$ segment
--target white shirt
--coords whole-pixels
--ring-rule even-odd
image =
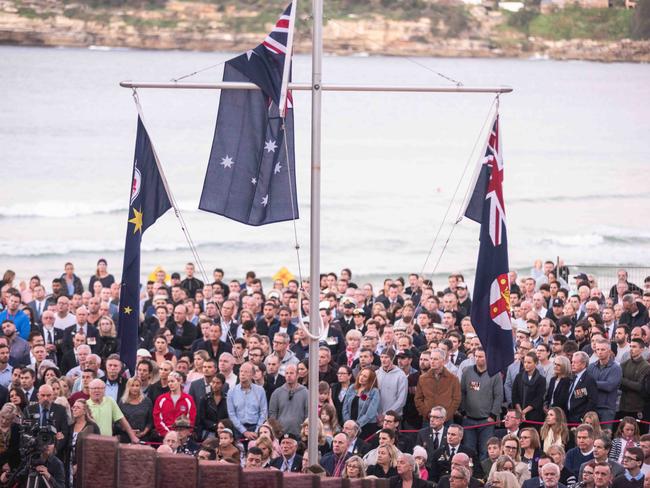
[[[54,327],[58,329],[63,330],[72,325],[76,324],[76,318],[73,314],[69,313],[66,317],[62,318],[56,313],[55,318]]]

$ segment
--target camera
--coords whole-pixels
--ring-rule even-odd
[[[20,437],[19,449],[21,462],[17,469],[10,473],[8,481],[5,485],[12,486],[16,480],[21,478],[35,476],[37,467],[45,464],[45,458],[43,453],[48,446],[56,443],[56,429],[49,420],[43,425],[41,425],[39,414],[34,416],[35,417],[22,419],[19,427]]]

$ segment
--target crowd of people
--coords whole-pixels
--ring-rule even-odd
[[[318,351],[318,459],[308,459],[309,309],[310,282],[275,280],[267,291],[252,271],[242,280],[226,279],[223,269],[214,269],[211,284],[197,278],[193,263],[186,264],[184,276],[159,270],[142,288],[137,366],[129,373],[119,353],[118,330],[120,287],[102,258],[87,285],[75,274],[73,263],[66,263],[62,274],[48,282],[37,276],[18,284],[14,271],[6,271],[0,284],[0,482],[6,482],[20,465],[21,424],[31,421],[55,433],[36,469],[49,486],[58,488],[74,484],[78,440],[89,433],[119,437],[122,442],[145,443],[160,451],[243,465],[243,469],[263,468],[349,478],[388,478],[394,487],[477,488],[484,484],[499,488],[650,488],[650,366],[648,362],[650,337],[650,276],[639,287],[620,269],[616,285],[603,291],[593,275],[579,274],[570,278],[567,268],[556,269],[553,262],[538,263],[526,277],[510,272],[509,307],[512,315],[514,360],[507,370],[490,376],[486,354],[471,320],[472,300],[462,274],[450,274],[446,288],[435,291],[431,282],[417,275],[385,280],[381,289],[354,283],[350,269],[321,275],[319,308],[320,340]]]

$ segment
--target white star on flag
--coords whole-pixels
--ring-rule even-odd
[[[227,154],[224,158],[223,157],[220,164],[225,168],[230,168],[233,166],[234,162],[231,157],[230,158]]]
[[[253,177],[252,179],[251,177],[251,182],[254,186],[257,182],[257,179]]]
[[[275,150],[277,147],[275,141],[271,140],[265,142],[265,150],[269,152],[275,152]]]
[[[268,194],[262,198],[261,204],[264,206],[267,206],[269,197],[268,198]]]
[[[280,171],[282,167],[280,162],[277,162],[274,169],[274,174],[278,174]]]

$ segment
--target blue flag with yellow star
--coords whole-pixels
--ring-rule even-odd
[[[137,132],[128,219],[125,244],[123,271],[121,285],[118,329],[119,349],[121,358],[130,370],[134,371],[139,338],[140,282],[140,254],[142,234],[149,227],[172,206],[157,165],[156,156],[151,142],[140,116],[138,116]]]

